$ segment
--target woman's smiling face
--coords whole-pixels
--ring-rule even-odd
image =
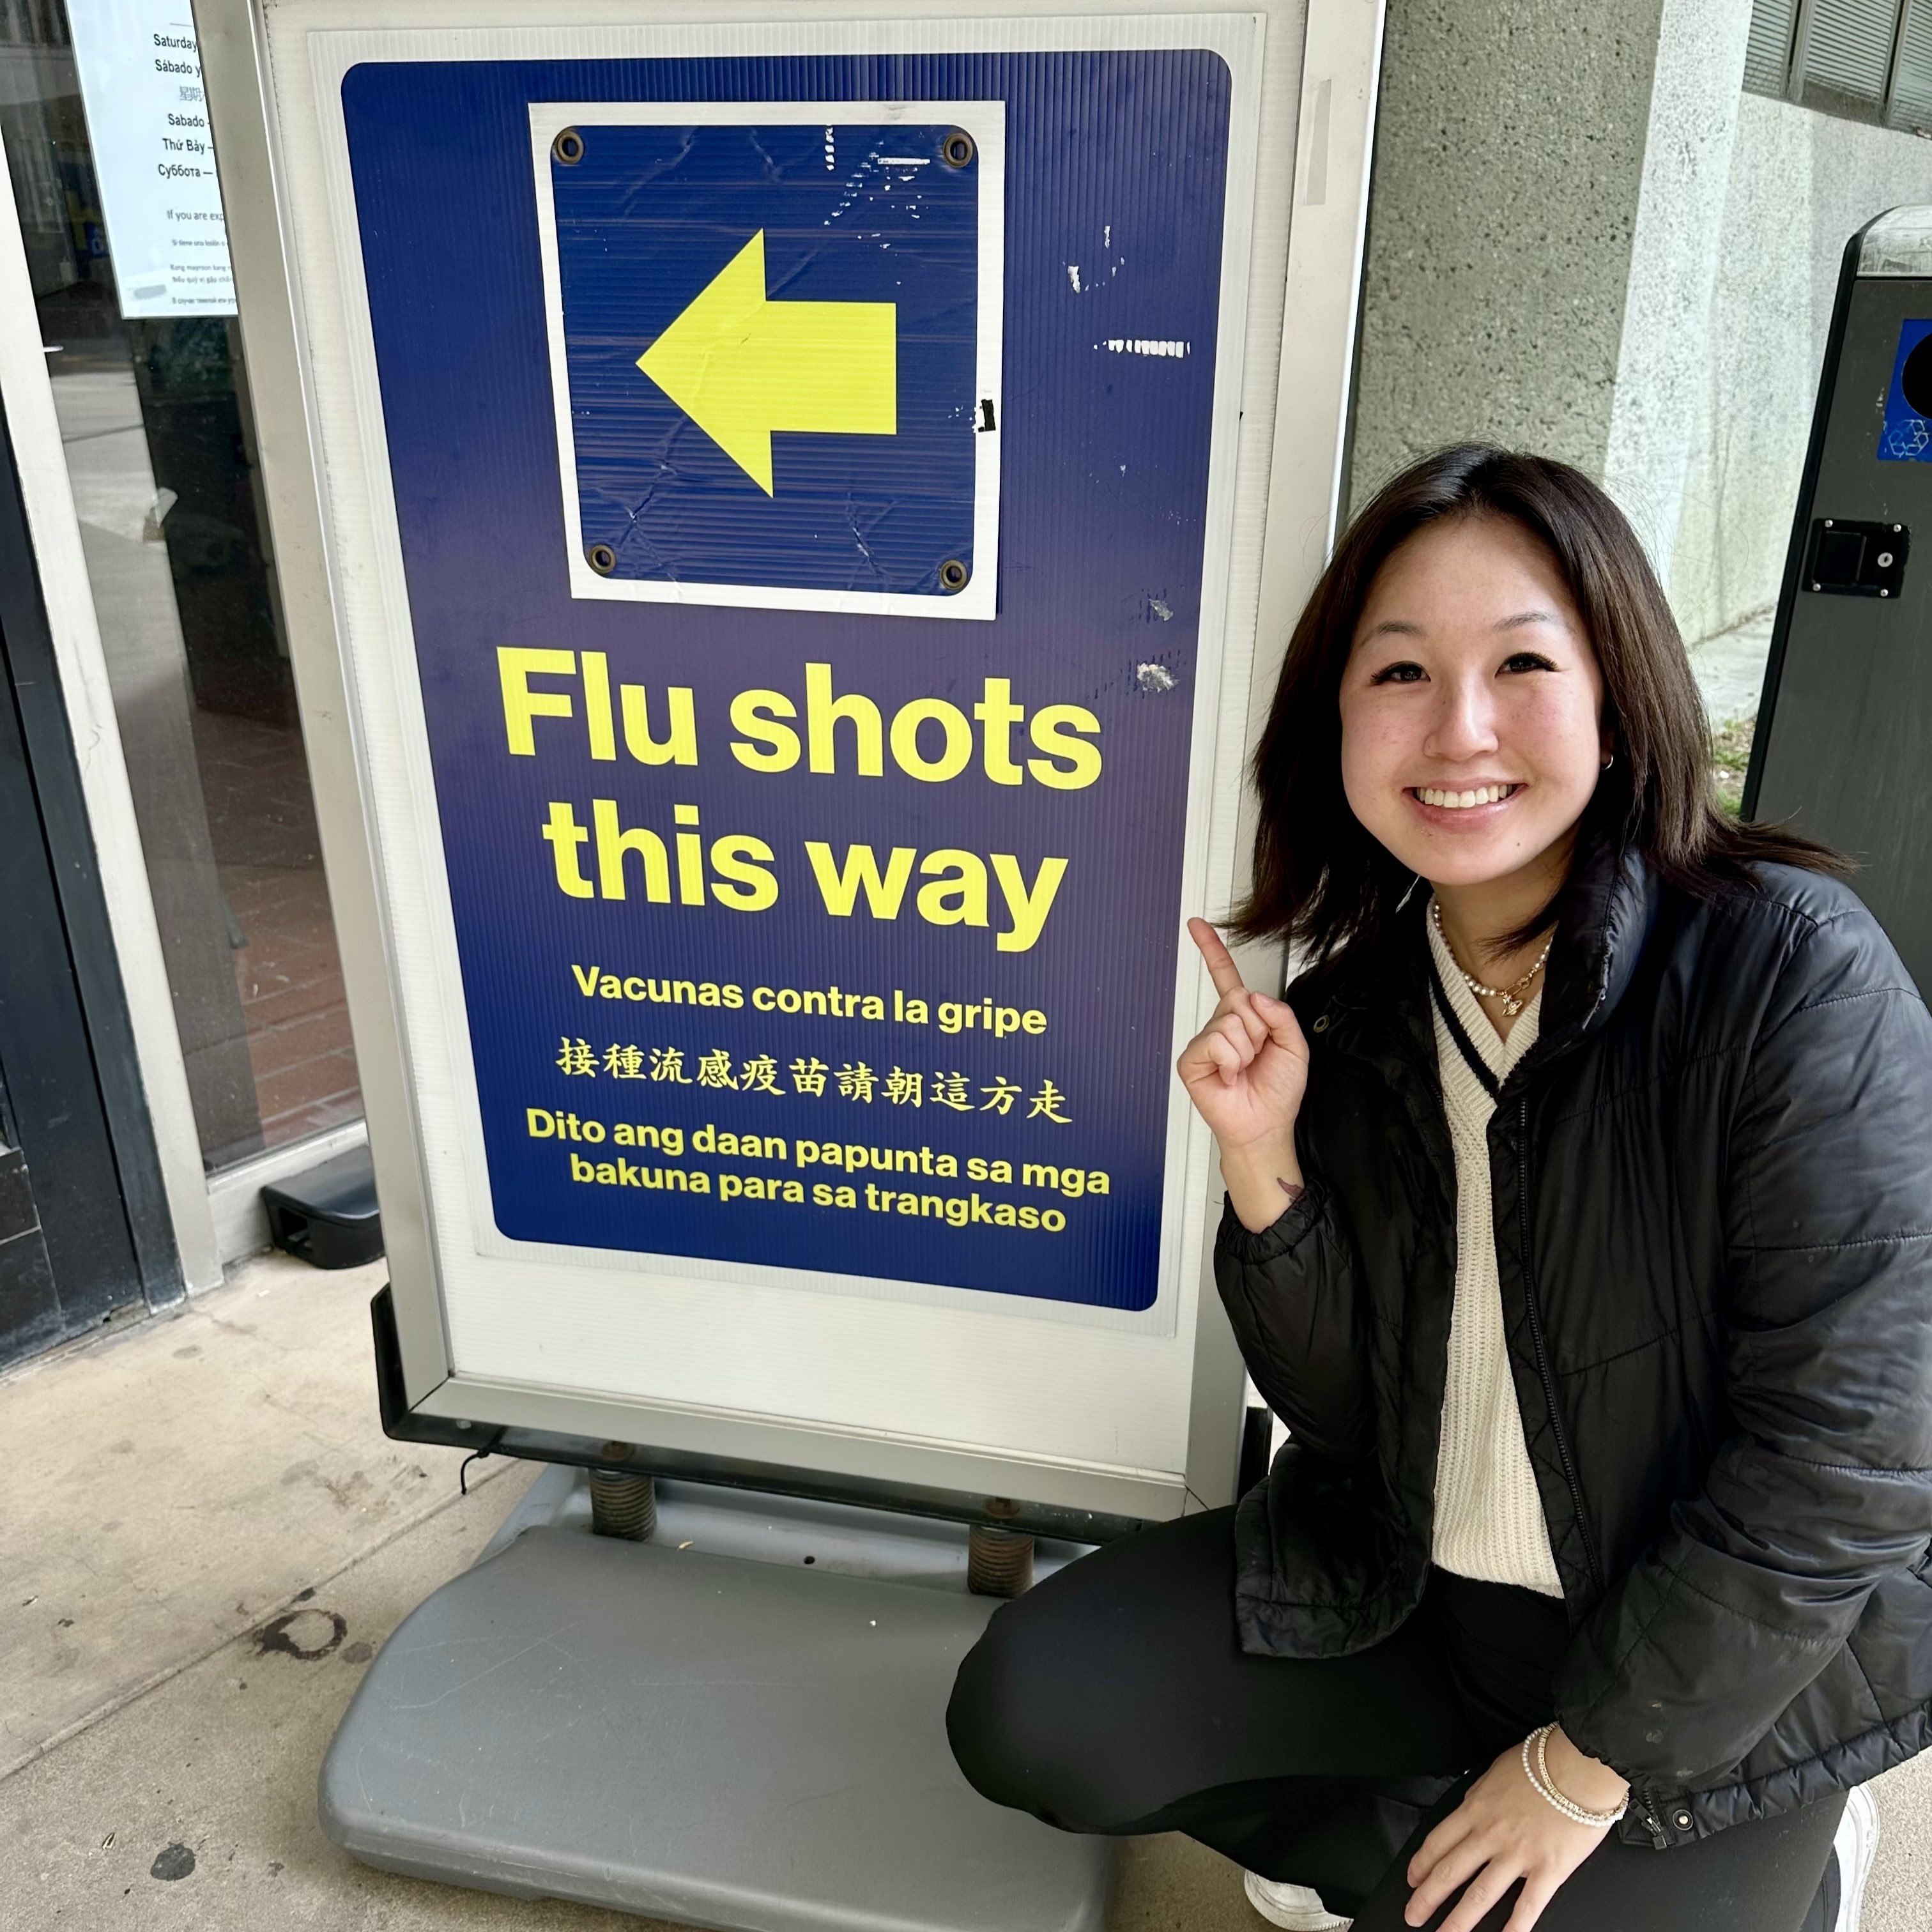
[[[1459,517],[1428,525],[1401,545],[1382,566],[1363,609],[1340,689],[1342,782],[1348,803],[1362,825],[1406,867],[1438,886],[1484,885],[1568,856],[1570,838],[1612,748],[1600,727],[1604,682],[1593,652],[1553,556],[1522,526],[1504,518]]]

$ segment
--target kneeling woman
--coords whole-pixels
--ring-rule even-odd
[[[1000,1611],[962,1669],[948,1720],[959,1763],[986,1795],[1076,1832],[1185,1832],[1247,1867],[1249,1897],[1276,1924],[1562,1932],[1795,1932],[1854,1924],[1876,1822],[1862,1783],[1923,1747],[1932,1720],[1932,1025],[1910,976],[1822,848],[1720,814],[1699,698],[1666,602],[1623,518],[1581,474],[1556,463],[1466,446],[1421,463],[1393,482],[1348,532],[1294,635],[1256,765],[1262,818],[1244,933],[1284,937],[1314,962],[1282,1001],[1246,991],[1211,928],[1192,924],[1222,998],[1178,1071],[1218,1142],[1228,1202],[1216,1252],[1218,1282],[1252,1377],[1292,1434],[1266,1482],[1239,1503],[1102,1549]]]

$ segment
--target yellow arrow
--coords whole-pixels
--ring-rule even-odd
[[[764,231],[760,230],[693,300],[637,363],[769,496],[773,494],[771,436],[774,432],[892,435],[896,433],[896,304],[866,302],[770,302],[767,299]]]

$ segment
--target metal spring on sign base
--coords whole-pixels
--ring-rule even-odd
[[[656,1528],[657,1514],[654,1478],[651,1475],[610,1468],[592,1468],[588,1474],[593,1534],[637,1541],[650,1540]],[[608,1444],[604,1450],[616,1460],[616,1452],[628,1456],[629,1444]]]
[[[998,1519],[1017,1516],[1018,1504],[1006,1498],[988,1498],[986,1515],[993,1520],[973,1523],[969,1528],[968,1585],[970,1593],[996,1597],[1013,1598],[1031,1588],[1035,1541],[1033,1534],[1006,1526]]]

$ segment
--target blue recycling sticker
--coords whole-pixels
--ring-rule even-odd
[[[1932,461],[1932,319],[1905,320],[1901,326],[1893,372],[1886,398],[1884,422],[1877,452],[1879,460],[1892,461]]]

